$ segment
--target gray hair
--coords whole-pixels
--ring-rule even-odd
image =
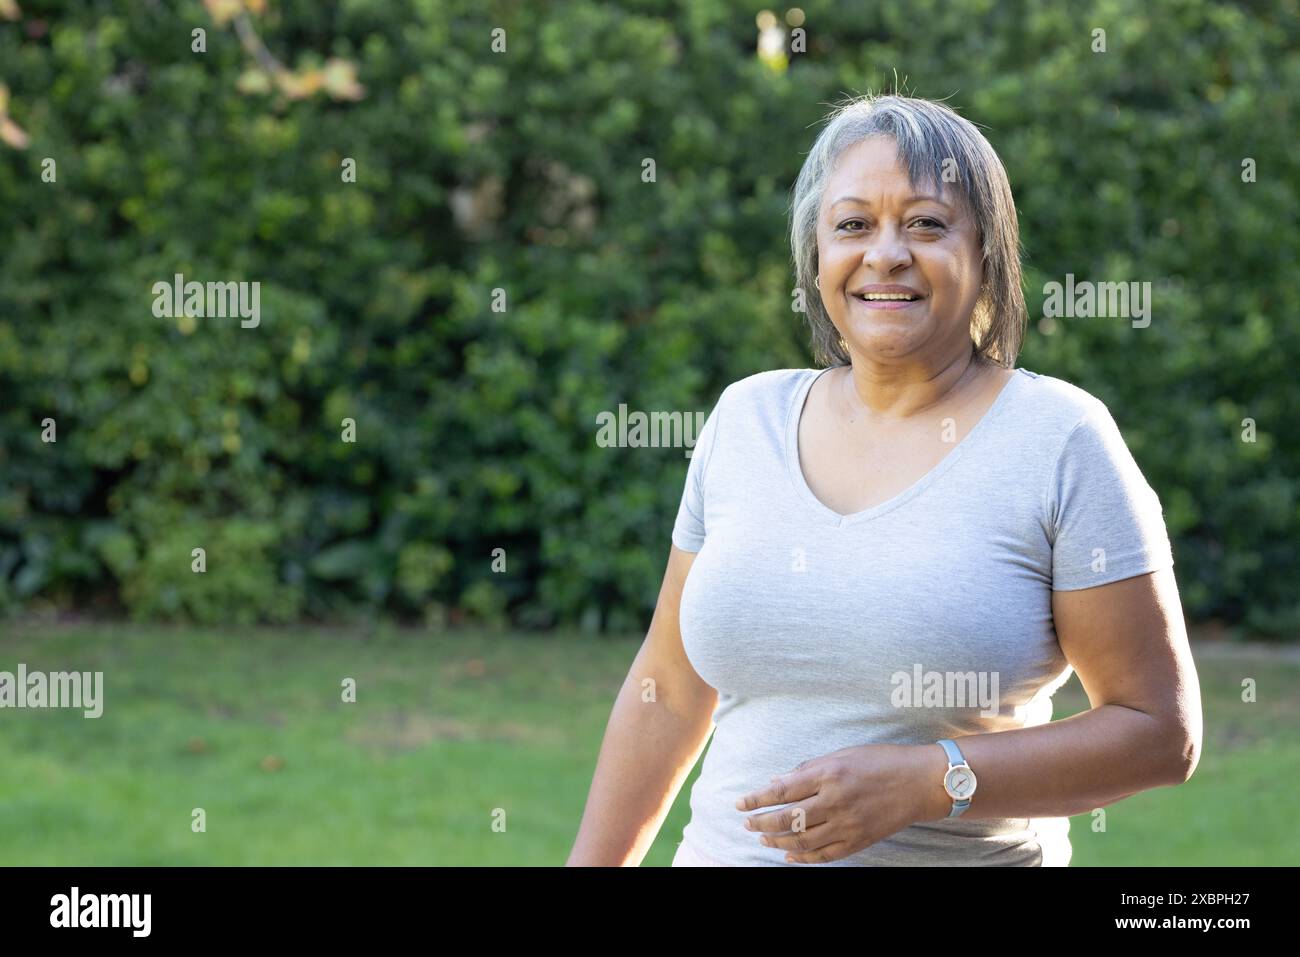
[[[1013,367],[1023,341],[1027,316],[1022,287],[1021,254],[1017,215],[1006,172],[996,152],[974,125],[940,102],[897,94],[869,94],[844,101],[827,117],[827,124],[817,137],[793,187],[790,209],[790,233],[797,288],[803,289],[816,361],[825,365],[848,365],[851,357],[825,309],[814,281],[818,270],[817,221],[826,183],[843,151],[875,134],[892,137],[913,186],[936,187],[943,182],[942,172],[952,171],[955,187],[977,225],[983,263],[983,284],[971,317],[971,336],[977,356],[984,356],[1002,366]]]

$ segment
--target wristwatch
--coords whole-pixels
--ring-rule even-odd
[[[970,806],[972,797],[976,790],[977,782],[975,774],[964,758],[954,741],[947,739],[942,739],[937,742],[945,751],[949,762],[949,766],[943,778],[944,789],[953,800],[952,809],[946,817],[950,818],[957,817]]]

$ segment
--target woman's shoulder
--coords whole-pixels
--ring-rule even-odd
[[[719,405],[725,398],[729,406],[743,406],[750,409],[783,409],[810,377],[815,375],[821,370],[786,368],[760,371],[733,381],[724,388],[719,400]]]
[[[1065,380],[1018,367],[1015,371],[1017,375],[1023,375],[1027,381],[1023,382],[1025,400],[1021,406],[1026,416],[1055,432],[1072,430],[1084,420],[1101,416],[1105,419],[1110,419],[1109,409],[1102,400],[1090,392]]]

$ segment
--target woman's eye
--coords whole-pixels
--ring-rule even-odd
[[[841,223],[839,228],[843,229],[853,224],[857,224],[862,225],[863,221],[855,219]]]
[[[924,228],[942,228],[943,224],[933,218],[925,217],[921,217],[914,221],[914,224],[929,224],[922,227]]]

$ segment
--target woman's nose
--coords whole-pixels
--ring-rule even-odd
[[[879,275],[888,275],[900,267],[910,264],[911,260],[910,254],[901,231],[895,226],[882,224],[869,239],[863,255],[863,265]]]

